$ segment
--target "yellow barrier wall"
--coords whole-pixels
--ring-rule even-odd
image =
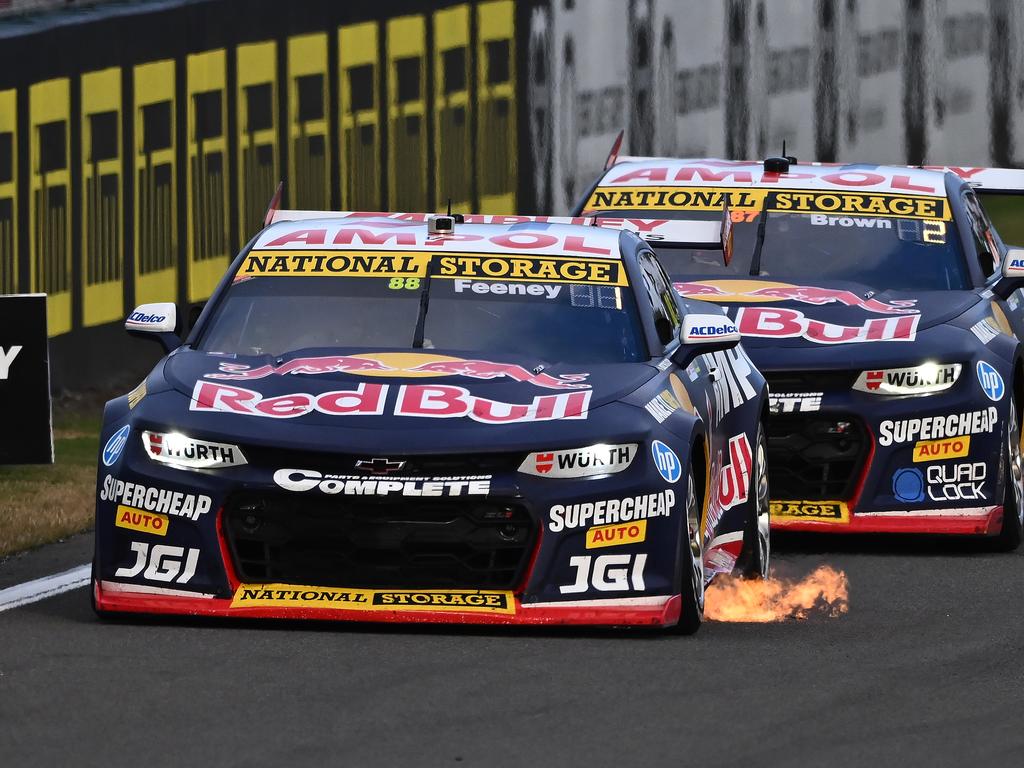
[[[121,320],[125,313],[123,294],[123,219],[124,213],[122,135],[122,96],[121,69],[116,67],[83,74],[81,80],[81,203],[82,217],[81,248],[83,263],[81,274],[82,306],[82,324],[87,327]]]
[[[171,300],[177,297],[178,232],[177,225],[177,174],[175,116],[175,70],[173,61],[166,60],[135,66],[134,71],[134,147],[133,152],[135,176],[134,201],[134,236],[135,304]]]
[[[34,291],[48,293],[48,333],[55,335],[72,330],[72,315],[70,126],[70,87],[68,78],[58,78],[31,85],[29,89],[30,164],[29,169],[29,246],[31,285]]]
[[[292,207],[307,209],[328,209],[330,200],[330,154],[328,131],[328,70],[327,37],[326,33],[289,37],[287,48],[288,96],[289,173],[286,185],[286,198]]]
[[[15,89],[0,90],[0,294],[18,292],[17,227],[18,198],[16,149],[18,145],[16,117],[17,113]]]
[[[347,210],[376,210],[382,207],[380,178],[381,142],[379,76],[379,38],[377,21],[339,28],[339,103],[341,208]]]
[[[237,50],[237,145],[238,201],[240,238],[244,243],[263,227],[266,209],[281,178],[278,142],[278,118],[277,45],[273,41],[240,45]]]
[[[222,49],[187,56],[187,79],[187,215],[188,299],[193,303],[208,298],[229,264],[229,205],[228,180],[230,165],[227,142],[227,89],[226,52]]]
[[[433,16],[434,50],[434,110],[434,198],[436,207],[443,208],[452,199],[453,210],[467,211],[472,209],[474,196],[472,165],[470,79],[470,13],[468,4],[436,12]]]
[[[428,205],[427,152],[427,91],[425,78],[426,56],[426,25],[423,17],[417,15],[388,20],[386,44],[388,69],[388,155],[389,209],[397,211],[425,211]]]
[[[496,0],[478,4],[477,92],[479,115],[477,143],[478,150],[477,179],[481,213],[516,212],[517,158],[516,73],[514,6],[513,0]]]

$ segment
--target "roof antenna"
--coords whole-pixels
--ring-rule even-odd
[[[460,223],[460,224],[465,222],[465,215],[457,213],[453,214],[452,211],[452,201],[451,197],[448,197],[447,202],[447,216],[451,217],[455,223]]]
[[[786,141],[787,140],[783,139],[782,148],[782,156],[788,160],[791,165],[794,165],[798,163],[797,157],[786,154]]]

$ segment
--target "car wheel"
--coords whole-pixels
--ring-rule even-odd
[[[680,572],[681,608],[679,620],[675,628],[678,633],[688,635],[695,633],[700,627],[703,621],[704,607],[704,580],[701,526],[701,504],[697,497],[693,472],[691,468],[688,473],[685,512],[686,516],[685,523],[684,539],[680,547]]]
[[[767,579],[770,561],[770,502],[765,439],[763,425],[759,424],[754,451],[752,477],[755,503],[745,524],[743,539],[743,546],[738,563],[739,570],[743,577],[749,579]]]
[[[1020,426],[1018,420],[1015,398],[1011,398],[1005,450],[1000,453],[1005,454],[1003,470],[1005,480],[1004,487],[1002,528],[996,539],[996,547],[1003,551],[1011,551],[1017,549],[1021,544],[1024,532],[1024,459],[1022,459]]]

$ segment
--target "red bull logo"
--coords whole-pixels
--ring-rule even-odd
[[[912,341],[916,338],[919,315],[881,318],[869,318],[863,325],[857,326],[840,325],[809,318],[798,310],[781,307],[754,306],[738,309],[736,321],[742,336],[778,339],[800,337],[819,344],[834,344],[891,341]]]
[[[586,383],[589,373],[581,373],[554,375],[531,371],[519,365],[481,360],[470,360],[445,356],[413,353],[380,353],[375,355],[329,356],[294,359],[278,366],[266,365],[257,367],[221,361],[218,372],[206,374],[205,378],[223,380],[253,380],[280,375],[314,375],[332,373],[355,373],[365,376],[414,377],[459,376],[482,380],[506,378],[544,388],[557,390],[590,389],[590,384]]]
[[[674,286],[677,292],[684,297],[716,302],[753,303],[780,301],[794,301],[819,306],[836,303],[851,307],[858,307],[866,311],[881,314],[919,314],[915,299],[884,301],[872,298],[865,298],[851,291],[836,289],[749,280],[717,280],[700,282],[676,282]]]

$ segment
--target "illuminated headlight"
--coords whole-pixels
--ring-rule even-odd
[[[855,390],[882,395],[920,395],[931,394],[947,390],[954,385],[960,375],[962,367],[960,363],[946,364],[928,362],[912,367],[862,371],[853,386]]]
[[[144,431],[142,435],[143,444],[147,454],[152,460],[178,468],[191,469],[209,469],[245,465],[247,461],[239,448],[235,445],[198,440],[176,432],[163,433]]]
[[[618,473],[629,467],[637,452],[638,444],[599,444],[577,449],[530,453],[519,467],[520,472],[541,477],[560,478],[577,478]]]

